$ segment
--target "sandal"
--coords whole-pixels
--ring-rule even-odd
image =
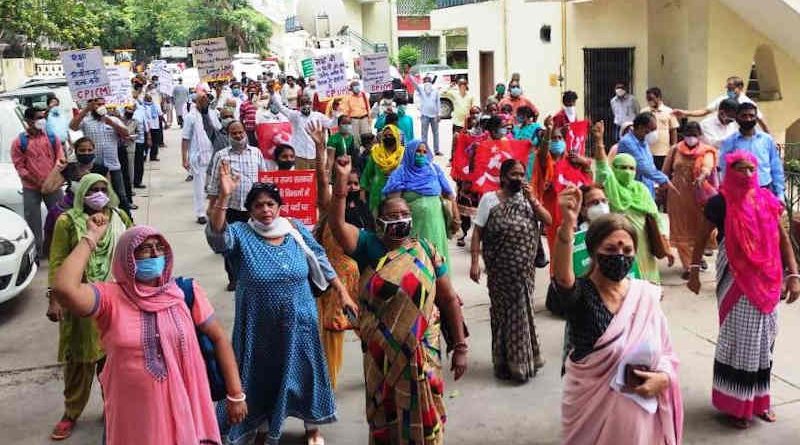
[[[750,424],[749,420],[742,418],[732,418],[733,424],[734,427],[742,430],[749,429],[750,425]]]
[[[75,425],[75,421],[65,418],[57,423],[52,432],[50,438],[55,441],[63,440],[69,438]]]
[[[777,416],[773,410],[769,409],[768,410],[760,414],[758,414],[758,417],[766,422],[771,423],[773,423],[777,421]]]

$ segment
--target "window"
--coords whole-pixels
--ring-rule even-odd
[[[777,101],[782,99],[773,49],[768,45],[761,45],[756,50],[747,87],[747,95],[751,98],[757,101]]]

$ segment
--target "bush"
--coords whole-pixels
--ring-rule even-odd
[[[412,45],[406,45],[400,46],[398,53],[398,61],[401,67],[406,65],[412,66],[417,64],[422,54],[420,49]]]

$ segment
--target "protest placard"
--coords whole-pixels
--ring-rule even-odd
[[[124,67],[120,66],[112,66],[106,68],[107,75],[109,80],[111,92],[105,99],[108,106],[112,106],[121,107],[133,101],[131,93],[130,71]]]
[[[78,103],[97,98],[103,98],[111,94],[111,89],[105,66],[103,61],[101,49],[97,47],[86,49],[66,51],[61,53],[61,61],[71,94]]]
[[[367,54],[362,56],[362,79],[366,93],[377,93],[393,89],[392,78],[389,69],[388,53],[377,53],[375,54]]]
[[[308,58],[301,61],[302,74],[304,78],[308,78],[314,75],[314,61],[312,58]]]
[[[158,86],[157,91],[161,94],[167,96],[171,96],[174,88],[173,83],[172,74],[168,68],[168,64],[167,61],[158,59],[151,62],[150,71],[150,76],[158,76]]]
[[[259,182],[270,182],[278,185],[283,203],[280,212],[281,216],[294,218],[300,220],[305,226],[310,227],[317,223],[317,211],[316,204],[317,196],[315,170],[299,170],[279,171],[259,171]]]
[[[227,45],[226,41],[224,37],[213,38],[197,40],[191,42],[194,65],[198,70],[198,73],[202,82],[224,81],[232,78],[232,67]]]
[[[341,53],[333,53],[314,58],[314,68],[317,84],[317,92],[320,99],[341,96],[347,93],[348,89],[348,82],[345,62]]]
[[[567,152],[572,152],[582,156],[585,156],[585,147],[590,125],[589,120],[581,120],[569,124],[564,135],[565,141],[567,148]]]

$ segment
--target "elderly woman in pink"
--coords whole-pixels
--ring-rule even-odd
[[[212,339],[226,385],[227,395],[227,412],[232,423],[238,423],[246,416],[247,408],[232,349],[202,288],[194,284],[195,300],[191,311],[184,300],[184,294],[171,276],[174,260],[171,248],[163,236],[155,229],[147,226],[140,226],[127,230],[119,239],[112,266],[115,282],[87,284],[81,281],[90,255],[109,226],[105,215],[97,214],[89,218],[87,231],[56,273],[54,286],[61,305],[76,314],[95,319],[108,360],[100,376],[104,397],[106,443],[112,445],[123,444],[178,445],[222,443],[212,401],[204,362],[195,332],[195,326]]]

